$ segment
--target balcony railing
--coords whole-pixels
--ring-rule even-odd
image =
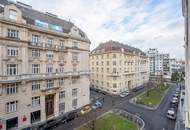
[[[59,86],[54,86],[50,88],[48,88],[44,86],[40,89],[40,91],[45,92],[51,93],[52,91],[52,93],[61,87]]]
[[[118,72],[114,73],[113,71],[112,73],[107,74],[110,76],[114,76],[112,77],[116,76],[117,77],[122,75]]]
[[[34,48],[47,49],[61,51],[66,51],[66,48],[63,46],[57,45],[53,45],[46,43],[41,43],[29,42],[28,46],[31,48]]]
[[[25,80],[30,80],[45,79],[57,78],[61,77],[76,76],[84,75],[88,75],[90,74],[89,71],[77,71],[75,72],[71,71],[67,71],[69,72],[57,73],[49,73],[33,74],[26,74],[11,76],[4,75],[0,75],[0,83],[6,83],[15,82],[19,82]]]

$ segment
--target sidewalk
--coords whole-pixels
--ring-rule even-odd
[[[185,130],[183,119],[184,109],[184,100],[185,96],[182,94],[184,91],[182,88],[181,93],[180,99],[179,102],[180,100],[178,107],[177,117],[175,126],[175,130]]]

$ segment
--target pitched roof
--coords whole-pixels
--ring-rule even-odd
[[[30,24],[34,25],[35,21],[35,20],[39,20],[45,22],[49,24],[60,26],[63,28],[63,32],[65,33],[69,33],[71,28],[74,26],[75,26],[72,22],[61,19],[57,17],[54,17],[45,13],[32,9],[33,8],[28,8],[19,4],[7,1],[8,0],[0,0],[0,4],[3,5],[15,4],[21,11],[22,12],[22,16],[26,21],[29,25]],[[79,33],[81,36],[82,37],[86,36],[85,38],[88,40],[89,40],[86,35],[81,29],[79,29]],[[0,9],[1,12],[2,8],[2,6]]]
[[[142,55],[146,55],[146,53],[145,53],[141,50],[137,48],[130,46],[126,44],[121,43],[117,41],[110,40],[104,43],[100,43],[98,47],[93,50],[92,53],[95,52],[97,52],[99,50],[109,51],[116,50],[120,50],[121,52],[121,49],[124,49],[124,51],[131,52],[140,53]]]

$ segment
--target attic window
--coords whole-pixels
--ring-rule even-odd
[[[18,16],[18,12],[15,10],[10,9],[9,12],[9,18],[16,21]]]

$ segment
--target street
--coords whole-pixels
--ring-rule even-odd
[[[148,110],[144,108],[140,107],[130,103],[129,100],[132,98],[145,91],[145,89],[142,89],[136,92],[133,92],[128,96],[124,98],[109,96],[111,95],[105,95],[101,93],[98,93],[94,91],[91,91],[91,98],[95,97],[104,98],[103,108],[98,110],[97,109],[96,115],[99,116],[104,113],[114,108],[122,109],[133,114],[135,114],[142,118],[144,120],[145,124],[145,129],[148,130],[164,130],[162,129],[169,130],[174,130],[175,125],[175,121],[169,120],[166,116],[166,114],[170,104],[170,100],[172,96],[172,95],[175,90],[177,86],[175,85],[171,85],[166,95],[162,101],[160,105],[157,109],[158,110]],[[92,112],[87,115],[80,117],[68,123],[59,125],[55,130],[72,130],[94,119],[94,112]],[[112,102],[114,101],[114,106],[112,106]]]

